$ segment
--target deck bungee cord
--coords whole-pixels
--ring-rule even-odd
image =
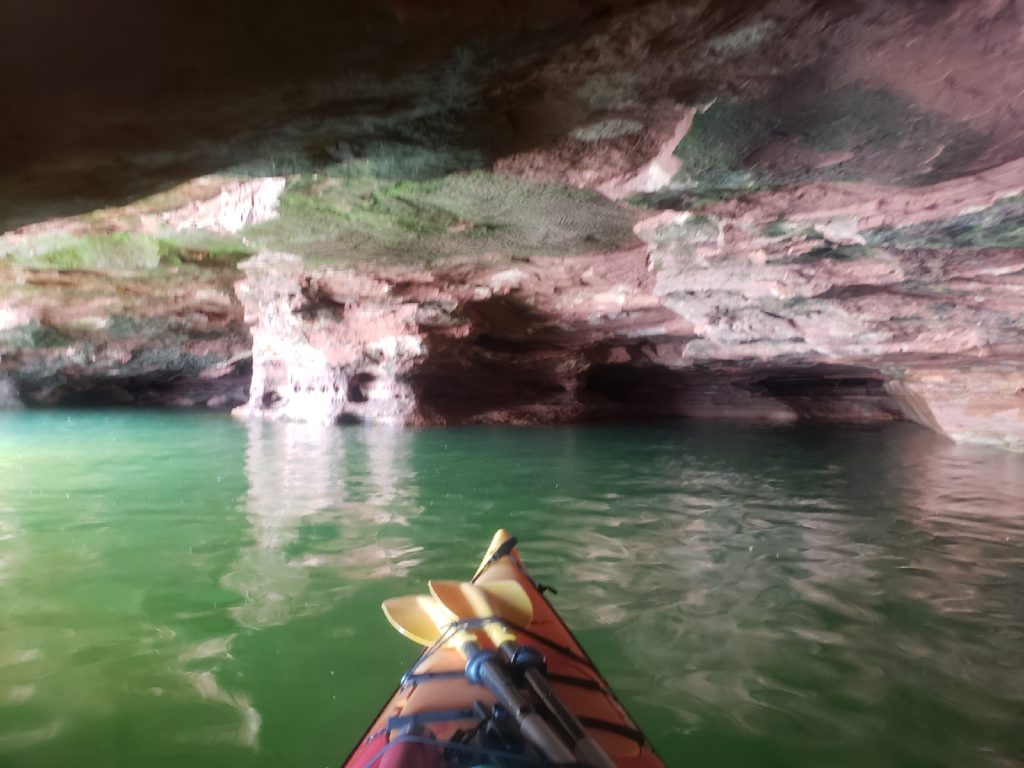
[[[572,763],[558,764],[544,761],[525,755],[518,755],[514,753],[463,744],[453,743],[429,737],[406,734],[397,737],[390,742],[368,761],[358,768],[376,768],[392,748],[398,748],[403,744],[417,744],[442,748],[446,750],[464,751],[471,756],[488,757],[506,762],[512,761],[515,765],[524,768],[597,768],[599,767],[577,762]],[[476,768],[492,768],[488,765],[476,763]]]

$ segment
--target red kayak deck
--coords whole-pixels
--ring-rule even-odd
[[[533,616],[527,628],[512,628],[520,645],[534,647],[547,658],[547,680],[561,701],[571,710],[619,768],[665,768],[560,617],[526,572],[510,534],[499,530],[472,582],[482,585],[513,578],[525,589],[533,605]],[[472,711],[491,708],[495,699],[486,688],[472,684],[461,675],[466,663],[462,654],[452,647],[430,648],[417,661],[344,764],[344,768],[446,768],[441,747],[424,744],[426,739],[402,735],[412,723],[429,729],[431,739],[444,743],[458,732],[474,728],[481,718]]]

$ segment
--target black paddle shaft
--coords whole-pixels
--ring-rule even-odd
[[[511,678],[503,661],[494,652],[481,649],[476,643],[466,643],[462,649],[467,658],[466,677],[472,683],[482,685],[492,692],[497,700],[513,717],[525,739],[536,746],[544,755],[546,759],[557,765],[571,765],[577,762],[573,752],[535,709],[530,702],[517,688]]]
[[[525,679],[539,701],[549,711],[568,737],[575,757],[581,761],[596,768],[616,768],[615,764],[603,749],[586,731],[578,719],[565,705],[549,685],[544,673],[543,656],[530,647],[520,646],[514,642],[504,642],[501,647],[509,662],[515,664],[521,657],[525,662],[522,666]]]

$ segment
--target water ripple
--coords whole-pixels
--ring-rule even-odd
[[[958,447],[914,428],[742,428],[723,425],[395,431],[236,422],[198,416],[30,413],[1,418],[0,471],[0,762],[35,766],[84,764],[299,765],[337,764],[416,650],[388,630],[377,608],[384,597],[424,589],[427,578],[465,578],[494,527],[506,526],[518,535],[534,576],[559,588],[555,603],[670,764],[852,768],[856,765],[1004,768],[1021,764],[1024,712],[1024,457]]]

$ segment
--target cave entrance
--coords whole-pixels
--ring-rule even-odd
[[[424,328],[427,353],[410,374],[418,408],[427,422],[444,424],[481,422],[520,423],[677,418],[713,418],[777,422],[798,420],[859,423],[901,420],[904,412],[886,389],[886,377],[878,370],[862,366],[831,364],[775,364],[722,361],[679,367],[660,364],[648,338],[643,343],[614,328],[572,323],[542,314],[514,296],[497,296],[463,305],[458,312],[466,324],[455,334],[448,327]],[[680,344],[687,340],[666,336],[657,343]]]
[[[579,396],[593,415],[609,418],[701,417],[772,421],[790,421],[799,420],[858,423],[899,420],[903,418],[900,406],[885,389],[885,378],[879,371],[863,367],[821,364],[806,366],[759,366],[724,364],[703,365],[680,369],[647,363],[593,364],[580,377]]]

